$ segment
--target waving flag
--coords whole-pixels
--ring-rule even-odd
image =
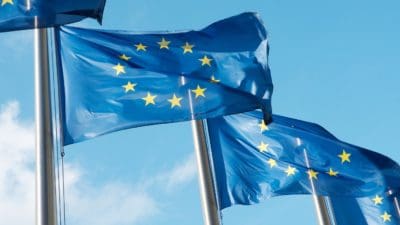
[[[105,4],[105,0],[0,0],[0,32],[27,29],[48,27],[66,24],[76,22],[88,17],[95,18],[100,22],[101,21]]]
[[[358,198],[354,198],[336,197],[330,198],[330,205],[333,217],[335,218],[335,225],[346,225],[350,224],[365,225],[380,225],[384,224],[391,225],[396,225],[400,224],[400,219],[399,196],[400,195],[388,192],[386,193],[381,193],[373,195],[368,197]]]
[[[271,103],[272,85],[268,63],[268,54],[267,33],[258,16],[252,13],[246,13],[214,23],[201,31],[148,33],[144,34],[130,32],[93,30],[68,27],[62,27],[60,33],[60,43],[63,73],[63,103],[64,135],[65,145],[74,143],[119,130],[147,125],[206,118],[254,110],[262,107],[267,118],[271,112]]]
[[[267,126],[262,120],[261,112],[252,112],[216,118],[208,119],[208,131],[217,189],[221,208],[225,208],[235,204],[254,204],[272,196],[298,194],[315,194],[327,196],[346,196],[359,197],[372,195],[373,193],[385,191],[385,187],[400,188],[400,168],[394,161],[380,154],[342,142],[318,125],[280,116],[273,116],[272,122]]]

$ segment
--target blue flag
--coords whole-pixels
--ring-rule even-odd
[[[16,30],[50,27],[76,22],[88,17],[94,18],[101,22],[103,11],[105,4],[105,0],[0,0],[0,32]]]
[[[326,196],[350,196],[357,197],[368,196],[379,191],[385,191],[385,187],[400,188],[400,168],[394,161],[380,154],[340,141],[323,128],[318,125],[280,116],[272,116],[272,122],[267,126],[262,120],[262,116],[260,112],[255,111],[246,113],[216,118],[208,119],[208,128],[212,159],[214,164],[214,171],[220,207],[225,208],[235,204],[242,204],[247,205],[257,203],[267,198],[278,195],[309,194],[313,193]]]
[[[335,225],[346,225],[350,224],[363,225],[380,225],[384,224],[389,225],[396,225],[400,224],[400,220],[399,195],[393,193],[387,192],[385,193],[381,193],[367,197],[359,198],[334,197],[330,198],[330,206],[332,214],[335,219]]]
[[[145,34],[117,31],[92,30],[68,27],[62,27],[60,31],[60,44],[63,73],[63,81],[62,106],[64,126],[64,140],[66,145],[92,138],[104,134],[133,127],[206,118],[254,110],[260,107],[264,110],[266,117],[270,116],[272,87],[270,72],[268,65],[268,52],[267,33],[258,16],[252,13],[245,13],[215,23],[202,30],[172,33],[166,32]]]

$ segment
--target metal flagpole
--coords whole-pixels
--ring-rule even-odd
[[[50,85],[50,72],[49,63],[48,38],[47,29],[35,29],[35,112],[36,134],[35,140],[36,142],[36,219],[36,225],[56,225],[57,223],[55,183],[55,178],[54,151],[51,104]]]
[[[194,115],[194,108],[192,96],[190,90],[188,90],[187,94],[189,102],[192,118],[191,122],[192,128],[193,139],[195,150],[198,171],[199,177],[199,185],[202,208],[204,221],[204,225],[220,225],[220,221],[219,212],[214,185],[213,178],[211,170],[211,165],[207,149],[207,145],[205,129],[203,120],[195,120]],[[186,80],[184,76],[181,76],[180,84],[183,86],[186,84]]]
[[[316,211],[318,223],[320,225],[333,225],[331,219],[328,208],[327,202],[324,196],[318,196],[314,194],[313,195],[313,199]]]
[[[310,176],[310,183],[312,191],[312,196],[316,212],[318,224],[321,225],[334,225],[332,222],[329,212],[329,211],[325,197],[321,196],[317,196],[315,186],[313,179],[314,178]],[[311,168],[308,156],[307,151],[308,150],[304,149],[304,155],[306,163],[308,169],[312,169]],[[296,141],[298,146],[301,146],[301,139],[297,137]]]
[[[202,120],[192,120],[192,129],[195,149],[198,169],[199,177],[199,182],[201,199],[203,212],[204,224],[207,225],[220,225],[220,220],[218,206],[216,199],[216,193],[214,189],[214,184],[212,175],[211,170],[209,157],[207,149],[206,135],[205,133],[204,124]]]
[[[394,195],[393,199],[393,203],[398,217],[400,217],[400,206],[399,201],[394,192],[395,191],[389,190],[388,192],[389,196],[392,195]]]

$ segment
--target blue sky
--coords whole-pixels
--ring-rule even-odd
[[[144,31],[199,29],[214,21],[246,11],[259,11],[269,32],[271,49],[270,60],[274,85],[273,104],[274,113],[321,124],[342,140],[380,152],[400,162],[398,142],[400,131],[400,76],[399,69],[400,57],[399,2],[394,0],[378,1],[279,1],[263,0],[241,1],[236,0],[200,1],[119,0],[107,2],[102,28]],[[150,225],[190,224],[201,225],[202,220],[196,170],[194,163],[191,128],[188,122],[127,130],[66,147],[67,217],[69,224]],[[0,218],[5,218],[9,225],[33,224],[33,140],[33,31],[22,31],[0,34],[0,63],[2,79],[0,83],[0,150],[3,156],[0,167]],[[223,211],[223,223],[229,225],[295,224],[316,224],[311,196],[288,196],[274,198],[262,204],[251,206],[236,206]],[[95,22],[87,20],[75,25],[84,27],[101,28]],[[11,217],[22,213],[26,215],[26,219]]]

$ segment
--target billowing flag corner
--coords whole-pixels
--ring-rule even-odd
[[[99,23],[101,23],[106,0],[27,0],[0,0],[0,32],[28,29],[52,27],[77,22],[86,18],[92,18],[97,19]]]

